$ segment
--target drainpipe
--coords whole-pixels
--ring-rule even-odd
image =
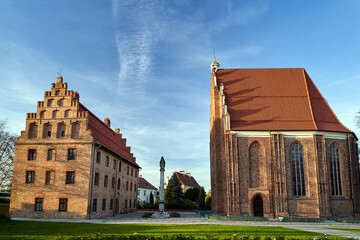
[[[96,150],[102,147],[102,145],[98,142],[95,139],[92,145],[93,147],[92,168],[91,178],[90,193],[90,203],[89,214],[89,218],[87,219],[91,219],[92,208],[93,194],[94,179],[95,171],[95,164]],[[99,146],[95,147],[95,145],[96,144]]]
[[[114,192],[113,207],[113,216],[117,215],[116,214],[116,196],[118,175],[118,167],[121,160],[121,159],[120,157],[119,162],[116,162],[116,164],[115,168],[116,174],[114,188]],[[120,202],[119,205],[120,207]]]

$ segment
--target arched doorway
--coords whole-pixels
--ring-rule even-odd
[[[253,210],[254,216],[264,217],[262,216],[264,216],[263,209],[263,201],[260,195],[256,195],[258,196],[254,197],[253,202]]]

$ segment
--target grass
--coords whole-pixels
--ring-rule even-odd
[[[360,233],[360,229],[352,229],[338,228],[331,228],[335,230],[348,231]]]
[[[137,233],[137,236],[164,237],[169,236],[180,235],[190,237],[197,239],[201,238],[214,239],[241,239],[241,237],[248,236],[252,238],[257,237],[264,239],[271,236],[271,239],[282,237],[288,239],[312,239],[315,237],[323,237],[323,235],[309,232],[278,227],[236,226],[214,225],[180,225],[148,224],[102,224],[80,223],[65,223],[43,222],[9,221],[0,224],[0,239],[89,239],[120,239],[113,236],[125,235],[129,237]],[[335,239],[334,237],[328,236],[328,239]]]

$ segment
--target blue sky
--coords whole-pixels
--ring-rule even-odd
[[[36,112],[36,102],[43,99],[44,92],[50,89],[51,83],[56,81],[57,73],[61,68],[62,74],[70,89],[80,92],[80,101],[101,119],[109,116],[113,128],[119,127],[142,168],[141,174],[157,187],[159,180],[159,160],[162,155],[167,162],[166,176],[176,170],[189,171],[207,191],[210,186],[209,146],[210,70],[209,66],[213,59],[213,48],[216,48],[216,58],[223,68],[268,68],[301,67],[305,68],[342,123],[360,136],[353,119],[360,106],[360,102],[357,98],[360,87],[360,26],[359,1],[250,1],[130,0],[98,1],[72,0],[53,1],[1,0],[0,5],[0,119],[7,119],[9,129],[17,134],[24,130],[26,112]]]

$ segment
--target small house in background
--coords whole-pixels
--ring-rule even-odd
[[[141,174],[139,177],[138,194],[138,198],[137,198],[141,205],[143,205],[143,203],[150,203],[150,198],[152,192],[153,199],[153,203],[155,203],[156,198],[158,189],[155,187],[144,178],[143,178]]]
[[[186,172],[182,170],[178,172],[177,171],[173,173],[176,175],[180,182],[182,191],[185,192],[189,189],[192,188],[196,188],[200,189],[200,186],[195,179],[189,172],[185,173]],[[167,177],[164,186],[166,190],[169,181],[169,177]]]

